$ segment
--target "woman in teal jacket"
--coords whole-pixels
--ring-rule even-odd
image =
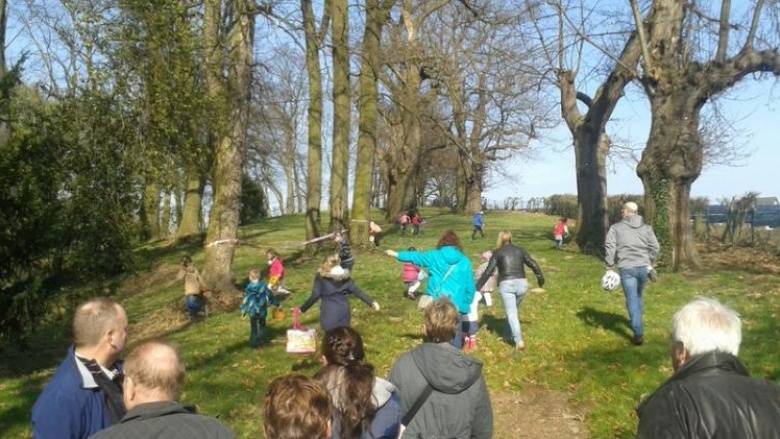
[[[448,230],[442,236],[437,245],[437,249],[425,252],[411,251],[396,252],[389,250],[385,253],[389,256],[394,257],[401,262],[408,262],[427,269],[429,273],[427,292],[435,301],[442,296],[448,297],[458,309],[461,314],[468,314],[475,292],[475,286],[472,268],[470,260],[463,254],[460,240],[454,231]],[[462,347],[462,340],[459,335],[452,343],[457,347]]]

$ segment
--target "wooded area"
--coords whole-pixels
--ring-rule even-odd
[[[633,0],[595,5],[566,1],[390,0],[266,0],[0,0],[0,37],[7,48],[9,22],[27,49],[0,56],[0,256],[0,322],[5,329],[23,330],[65,281],[106,277],[134,267],[133,247],[156,239],[201,239],[207,255],[203,274],[214,290],[233,291],[232,262],[240,224],[270,214],[272,203],[281,214],[306,214],[306,240],[348,226],[355,246],[368,246],[368,222],[431,204],[470,214],[484,209],[483,193],[491,182],[502,184],[502,172],[548,130],[563,122],[569,128],[576,159],[576,172],[578,212],[576,240],[582,252],[601,254],[608,223],[606,166],[612,145],[607,129],[613,111],[630,84],[639,84],[651,105],[652,127],[636,171],[643,183],[646,214],[664,248],[663,263],[675,270],[699,266],[690,223],[689,194],[708,157],[729,154],[713,142],[701,109],[746,77],[780,76],[780,4],[775,0],[756,0],[733,5],[728,1]]]

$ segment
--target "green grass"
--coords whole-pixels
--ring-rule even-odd
[[[462,232],[466,252],[476,263],[481,252],[493,246],[497,230],[507,227],[541,264],[547,278],[546,293],[530,293],[523,303],[520,314],[528,350],[516,354],[500,337],[505,324],[498,296],[496,310],[482,314],[479,351],[475,355],[485,363],[485,374],[492,392],[522,392],[525,385],[534,384],[571,393],[573,402],[587,410],[586,422],[592,438],[633,437],[636,427],[635,407],[642,397],[652,391],[672,373],[667,354],[669,323],[674,311],[696,295],[714,296],[737,309],[744,318],[742,359],[754,375],[780,381],[780,356],[776,347],[780,306],[778,276],[753,274],[737,271],[707,271],[677,274],[662,273],[660,280],[646,291],[646,345],[631,347],[623,297],[620,292],[608,294],[600,289],[601,262],[571,251],[555,251],[548,236],[555,219],[543,215],[508,213],[487,214],[487,239],[469,241],[470,218],[431,210],[422,237],[401,237],[392,232],[382,242],[383,248],[404,249],[412,244],[419,249],[433,248],[440,232],[449,227]],[[241,437],[261,437],[261,401],[271,378],[294,371],[312,375],[319,367],[313,357],[290,356],[284,352],[284,336],[290,321],[269,323],[275,343],[260,352],[248,348],[248,324],[235,312],[218,314],[193,325],[165,325],[165,310],[181,309],[182,287],[163,278],[141,289],[127,288],[126,278],[121,278],[118,296],[128,310],[132,328],[147,329],[162,324],[157,334],[180,344],[188,368],[188,382],[181,400],[197,404],[202,413],[220,417]],[[401,298],[400,265],[377,251],[359,253],[353,279],[383,306],[378,313],[353,298],[353,325],[364,335],[368,358],[385,376],[397,356],[420,342],[421,317],[412,302]],[[64,321],[47,333],[38,335],[34,351],[4,354],[0,368],[0,437],[29,437],[29,412],[38,392],[59,360],[67,344],[60,335]],[[281,217],[242,228],[241,236],[258,247],[240,246],[233,268],[239,281],[250,268],[265,266],[264,247],[274,246],[284,254],[292,254],[304,231],[301,217]],[[286,286],[298,293],[284,305],[299,305],[306,299],[319,258],[287,266]],[[191,251],[198,266],[204,256],[198,247],[166,247],[160,243],[137,250],[150,270],[162,264],[175,264],[183,254]],[[318,326],[317,306],[304,316],[306,325]]]

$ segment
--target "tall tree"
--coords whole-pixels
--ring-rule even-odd
[[[306,238],[310,239],[320,235],[320,207],[322,192],[322,118],[323,111],[322,96],[322,86],[320,60],[320,49],[329,25],[331,4],[332,0],[325,0],[321,24],[318,32],[311,0],[301,0],[301,5],[306,45],[306,64],[309,86],[309,103],[307,120],[308,132],[308,140],[306,197],[307,201],[306,214]]]
[[[332,43],[333,85],[333,106],[334,104],[332,154],[330,178],[329,205],[331,227],[338,225],[344,225],[348,215],[348,200],[349,156],[351,117],[351,100],[349,70],[349,48],[348,33],[349,25],[348,0],[332,0],[333,4],[331,21],[332,27],[331,39]]]
[[[359,80],[359,126],[355,183],[353,191],[353,209],[351,217],[351,239],[359,245],[366,246],[370,244],[369,240],[368,225],[371,218],[371,204],[375,155],[377,144],[378,69],[381,68],[381,40],[383,28],[389,18],[389,12],[396,0],[366,0],[365,6],[366,14],[366,21],[361,50],[362,59]]]
[[[566,14],[566,6],[559,1],[556,5],[558,19],[557,60],[547,51],[547,60],[552,65],[557,65],[557,85],[560,90],[561,114],[572,135],[575,153],[577,187],[578,215],[576,241],[583,252],[593,254],[601,254],[608,226],[607,201],[606,161],[610,146],[610,140],[606,133],[606,126],[626,86],[636,75],[635,69],[640,56],[640,45],[636,34],[632,33],[626,40],[617,56],[611,56],[608,49],[600,48],[606,54],[612,65],[607,76],[592,97],[579,89],[575,82],[579,69],[567,66],[565,60],[568,48],[575,47],[582,54],[582,44],[586,41],[592,41]],[[566,42],[567,27],[575,27],[577,34],[578,44]],[[578,100],[587,106],[586,113],[582,113],[577,105]]]
[[[237,236],[239,222],[242,173],[247,137],[248,116],[250,107],[254,38],[254,3],[249,0],[234,0],[233,5],[233,16],[228,22],[232,23],[226,34],[224,52],[215,50],[221,47],[211,41],[205,46],[212,56],[225,53],[224,66],[226,74],[224,85],[225,101],[229,110],[229,118],[224,131],[218,132],[212,175],[214,198],[210,214],[205,246],[204,276],[208,284],[219,291],[234,291],[232,265],[235,249],[238,243]],[[219,26],[208,22],[223,15],[213,9],[207,12],[207,29],[218,30]],[[206,7],[212,8],[221,6],[217,0],[207,0]],[[209,66],[221,65],[221,56]],[[217,71],[212,71],[211,75],[218,75]]]
[[[655,0],[647,20],[642,20],[638,5],[632,0],[638,34],[641,38],[643,57],[641,82],[651,104],[652,118],[650,134],[637,171],[645,187],[645,213],[654,227],[668,262],[674,270],[700,266],[689,221],[690,213],[689,201],[691,186],[701,173],[705,155],[701,136],[700,115],[703,105],[752,73],[767,72],[780,76],[780,29],[777,25],[776,2],[768,2],[775,7],[775,17],[763,18],[765,0],[758,0],[750,8],[749,20],[738,27],[729,20],[732,5],[729,0],[722,0],[719,20],[697,9],[698,5],[672,0]],[[747,29],[741,47],[731,56],[729,47],[739,47],[731,42],[732,29]],[[708,53],[705,45],[711,41],[715,53]],[[756,38],[765,26],[763,38]],[[756,44],[765,45],[762,50]]]

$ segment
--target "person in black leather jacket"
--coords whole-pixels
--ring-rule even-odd
[[[521,350],[525,348],[518,316],[518,308],[524,298],[528,288],[525,272],[526,265],[535,273],[539,287],[543,286],[545,281],[541,269],[529,254],[521,247],[512,244],[512,234],[508,231],[502,231],[498,233],[497,247],[489,261],[487,267],[478,281],[476,288],[477,292],[486,283],[496,269],[498,269],[498,285],[507,315],[507,319],[513,343],[517,349]]]
[[[665,438],[728,439],[732,438],[749,439],[780,438],[780,387],[773,382],[751,378],[737,356],[741,339],[741,323],[738,314],[713,299],[699,298],[688,304],[674,315],[671,358],[675,374],[638,407],[639,425],[637,439]]]

